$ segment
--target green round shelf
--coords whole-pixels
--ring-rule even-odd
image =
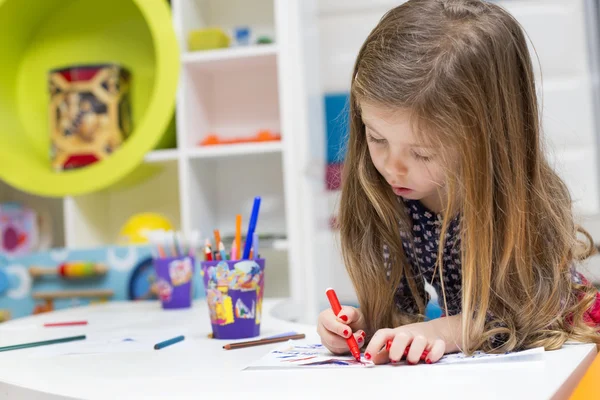
[[[0,35],[4,44],[0,48],[0,178],[23,191],[43,196],[54,197],[83,194],[101,190],[124,180],[142,163],[145,154],[163,143],[173,116],[180,64],[178,45],[172,25],[170,10],[166,0],[0,0]],[[51,168],[49,153],[50,137],[48,126],[48,70],[64,66],[109,62],[119,63],[132,72],[132,90],[131,95],[134,130],[131,135],[117,151],[105,160],[80,169],[58,172]]]

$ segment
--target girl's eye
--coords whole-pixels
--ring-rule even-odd
[[[369,134],[367,134],[368,141],[369,141],[376,144],[384,144],[386,143],[386,139],[380,139],[376,138]]]
[[[412,153],[414,158],[421,161],[425,162],[429,162],[430,161],[432,157],[430,156],[424,156],[420,154],[413,151]]]

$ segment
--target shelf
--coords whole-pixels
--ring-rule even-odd
[[[282,143],[279,141],[272,141],[274,142],[254,143],[245,143],[226,145],[215,145],[196,148],[188,151],[189,157],[193,159],[218,158],[258,154],[276,153],[282,151]]]
[[[249,67],[260,64],[269,64],[275,62],[278,49],[277,44],[267,44],[263,45],[257,45],[245,47],[237,47],[222,49],[191,52],[185,53],[182,58],[184,64],[191,67],[217,71],[226,68],[236,67],[243,68]]]
[[[162,149],[160,150],[155,150],[146,154],[143,160],[147,163],[162,163],[166,162],[177,161],[179,154],[179,149]]]

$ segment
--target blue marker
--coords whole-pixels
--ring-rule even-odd
[[[183,341],[185,337],[183,335],[179,336],[166,340],[162,342],[160,342],[154,345],[154,350],[159,350],[169,346],[176,343]]]
[[[243,254],[242,259],[249,259],[250,252],[252,244],[253,235],[256,227],[260,206],[261,200],[261,196],[255,197],[250,220],[248,227],[248,230],[246,236],[245,245]]]

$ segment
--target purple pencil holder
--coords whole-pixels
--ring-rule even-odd
[[[264,275],[265,259],[252,259],[248,260],[206,261],[201,263],[203,280],[207,298],[213,334],[215,339],[237,339],[255,337],[260,334],[260,326],[264,288]]]
[[[182,257],[160,258],[154,260],[155,271],[157,280],[155,284],[163,309],[172,309],[187,308],[191,306],[193,294],[193,280],[195,261],[193,257]]]

